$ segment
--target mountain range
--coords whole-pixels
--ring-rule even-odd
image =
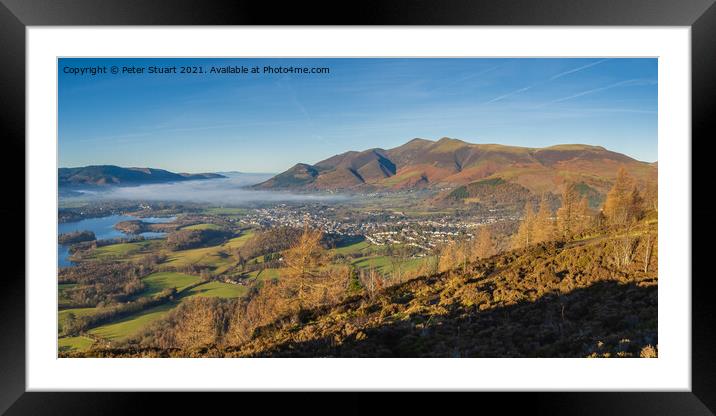
[[[176,173],[165,170],[152,168],[143,168],[131,167],[127,168],[111,165],[95,165],[91,166],[58,169],[58,182],[60,187],[83,186],[111,186],[153,184],[194,180],[200,180],[220,178],[224,178],[224,175],[213,173],[200,173],[196,174],[182,173]]]
[[[571,182],[578,183],[588,191],[603,194],[610,188],[620,167],[624,167],[641,185],[657,178],[657,164],[639,161],[625,155],[597,146],[578,144],[566,144],[540,148],[519,147],[495,144],[475,144],[447,137],[436,141],[416,138],[400,146],[389,149],[374,148],[362,151],[349,151],[312,164],[300,163],[264,182],[253,186],[258,189],[277,190],[387,190],[419,188],[452,189],[488,179],[515,184],[533,193],[560,192],[564,183]]]

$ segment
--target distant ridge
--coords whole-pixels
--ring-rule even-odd
[[[58,183],[60,187],[82,186],[116,186],[149,184],[175,182],[193,180],[202,180],[220,178],[226,177],[215,173],[200,173],[196,174],[182,173],[176,173],[161,169],[132,167],[126,168],[113,165],[93,165],[84,167],[64,168],[58,168]]]
[[[380,190],[422,188],[453,188],[485,179],[498,178],[507,182],[516,183],[534,193],[558,192],[565,182],[579,182],[603,194],[610,188],[618,170],[622,166],[641,183],[656,179],[657,164],[642,162],[622,154],[608,150],[603,147],[581,144],[561,144],[543,148],[535,148],[490,144],[475,144],[452,138],[445,137],[436,141],[418,138],[413,139],[402,145],[391,149],[374,148],[362,151],[350,151],[336,155],[314,164],[299,163],[290,169],[254,186],[261,189],[326,190]]]

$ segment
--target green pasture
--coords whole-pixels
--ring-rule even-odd
[[[245,244],[245,242],[253,236],[253,231],[249,230],[244,232],[243,234],[238,237],[233,238],[224,243],[222,247],[231,248],[239,248]]]
[[[372,268],[379,272],[386,274],[394,271],[394,264],[389,256],[375,256],[371,257],[364,257],[353,261],[352,263],[354,267],[365,269]],[[426,258],[409,258],[398,263],[401,271],[410,271],[419,268],[426,260]]]
[[[368,241],[364,240],[359,242],[348,245],[342,247],[338,247],[331,250],[334,254],[340,254],[344,255],[351,254],[358,254],[363,253],[367,251],[371,248],[371,244]]]
[[[176,288],[178,292],[189,286],[197,283],[202,280],[198,277],[176,272],[159,272],[148,275],[142,279],[146,286],[145,290],[142,294],[142,296],[151,296],[158,293],[167,288]]]
[[[200,223],[202,224],[197,224],[183,227],[180,229],[185,230],[220,230],[224,229],[220,226],[215,224],[205,223]]]
[[[67,295],[66,291],[73,288],[77,286],[78,285],[74,283],[70,283],[68,284],[59,284],[58,287],[58,301],[60,305],[70,303],[70,300]]]
[[[241,208],[221,207],[212,207],[204,209],[204,213],[211,215],[229,216],[234,215],[241,215],[246,213],[249,211],[245,208]]]
[[[268,280],[276,278],[280,278],[282,271],[281,269],[269,268],[266,269],[253,271],[248,273],[248,277],[254,279],[262,281],[264,280]]]
[[[92,256],[98,259],[126,257],[146,249],[152,244],[152,241],[148,240],[134,242],[114,244],[100,247],[97,248],[93,251]]]
[[[94,343],[94,340],[90,338],[82,336],[77,336],[75,337],[64,337],[58,339],[58,349],[61,351],[79,351],[87,349]]]
[[[236,262],[231,252],[232,249],[239,248],[251,237],[252,233],[249,232],[245,234],[229,240],[223,244],[209,247],[169,252],[166,264],[178,267],[190,265],[205,266],[214,269],[217,273],[221,273],[225,271]]]
[[[169,302],[137,313],[110,323],[91,329],[89,333],[95,336],[110,340],[118,340],[125,339],[135,334],[147,325],[163,317],[172,309],[177,306],[178,302]]]
[[[194,287],[187,292],[186,297],[210,297],[231,298],[235,298],[243,296],[248,292],[248,288],[244,286],[216,281],[213,281]]]
[[[94,314],[100,309],[91,307],[89,308],[76,308],[60,310],[58,313],[58,329],[61,330],[67,319],[70,314],[74,314],[76,318],[86,316],[90,316]]]

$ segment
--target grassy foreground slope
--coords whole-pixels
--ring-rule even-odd
[[[624,272],[612,266],[612,240],[597,238],[574,244],[546,244],[502,255],[471,265],[467,271],[457,270],[414,280],[390,288],[372,298],[360,297],[326,310],[316,311],[308,321],[298,326],[281,322],[262,329],[256,337],[245,345],[227,352],[229,356],[355,357],[638,357],[643,349],[657,344],[657,281],[656,258],[652,262],[650,271],[645,273],[636,262]]]

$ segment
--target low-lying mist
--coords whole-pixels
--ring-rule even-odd
[[[327,202],[345,200],[349,198],[344,195],[310,194],[275,191],[267,191],[248,189],[247,186],[260,182],[270,177],[254,175],[250,178],[241,176],[222,179],[200,180],[173,183],[157,184],[151,184],[127,187],[119,187],[98,191],[81,191],[85,197],[112,200],[134,200],[184,202],[219,204],[224,205],[229,204],[233,205],[280,202]]]

